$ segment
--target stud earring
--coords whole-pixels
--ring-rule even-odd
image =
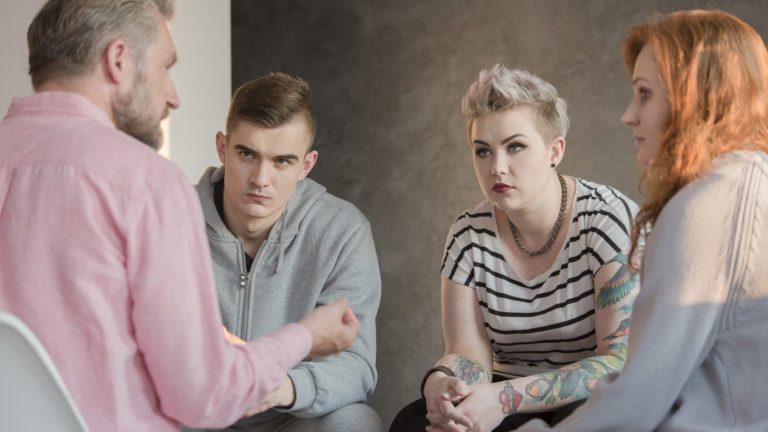
[[[556,165],[553,161],[550,166],[552,167],[550,168],[555,168],[556,166]]]

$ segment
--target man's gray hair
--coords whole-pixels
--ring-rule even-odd
[[[92,70],[98,59],[103,53],[108,43],[117,38],[125,39],[141,74],[148,46],[157,38],[156,9],[167,21],[172,17],[174,9],[173,0],[49,0],[41,7],[28,29],[27,36],[29,51],[29,71],[34,89],[51,78],[65,78],[79,75]]]
[[[570,123],[567,113],[567,104],[558,94],[554,86],[529,72],[515,69],[510,70],[499,63],[489,69],[485,69],[480,72],[478,80],[471,84],[461,103],[463,116],[467,119],[467,131],[469,135],[473,121],[480,116],[505,110],[523,105],[534,107],[539,122],[553,138],[559,136],[565,138]]]

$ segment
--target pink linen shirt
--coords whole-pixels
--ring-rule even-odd
[[[246,410],[254,408],[278,384],[289,369],[308,355],[312,344],[310,333],[300,324],[289,324],[272,334],[239,347],[229,344],[221,334],[221,320],[213,281],[209,251],[199,201],[189,181],[178,168],[145,145],[116,129],[106,114],[80,94],[60,92],[45,92],[15,99],[0,126],[0,308],[17,316],[36,334],[52,358],[91,431],[178,431],[180,422],[193,427],[224,427],[236,421]]]

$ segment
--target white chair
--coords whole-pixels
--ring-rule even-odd
[[[13,315],[0,311],[0,431],[52,431],[77,432],[88,431],[84,421],[68,392],[54,364],[42,345],[28,327]]]

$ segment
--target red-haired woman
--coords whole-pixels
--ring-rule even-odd
[[[632,78],[634,96],[621,121],[633,129],[640,162],[648,164],[643,179],[649,190],[633,228],[635,245],[649,226],[641,272],[641,290],[634,305],[627,360],[622,372],[601,380],[587,402],[556,427],[568,431],[622,430],[627,431],[672,430],[679,431],[768,430],[768,372],[768,229],[768,54],[760,36],[744,22],[726,13],[714,11],[677,12],[656,23],[640,25],[631,29],[624,45],[624,57]],[[521,430],[549,429],[543,422],[528,423]]]

